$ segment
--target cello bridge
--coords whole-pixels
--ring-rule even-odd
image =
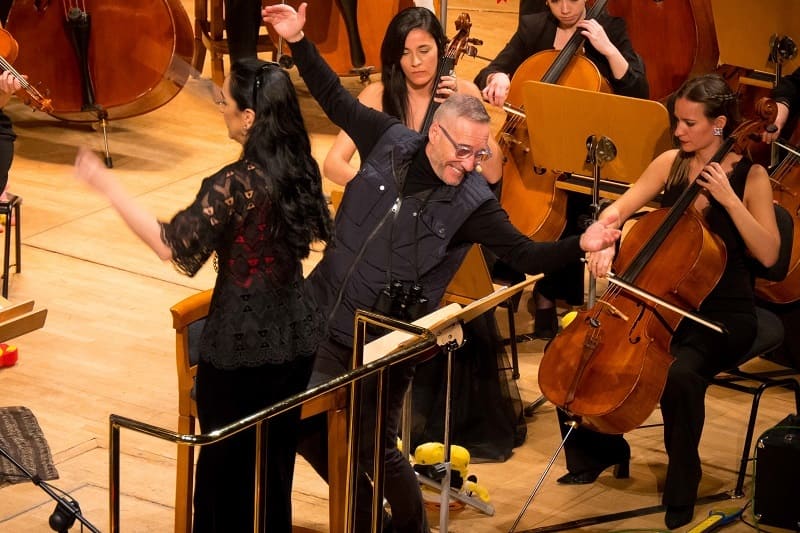
[[[599,299],[595,304],[602,304],[608,307],[608,312],[613,316],[620,318],[625,321],[629,321],[629,317],[623,313],[615,306],[609,302],[602,299]]]

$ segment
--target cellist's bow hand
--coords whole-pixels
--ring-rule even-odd
[[[616,251],[616,247],[612,245],[602,250],[594,252],[587,252],[585,259],[588,268],[591,274],[597,278],[604,278],[610,273]]]
[[[605,217],[602,221],[596,221],[590,225],[580,237],[580,246],[583,251],[588,252],[597,252],[613,245],[619,238],[621,234],[620,230],[616,228],[618,217],[614,215]]]
[[[292,7],[286,4],[277,4],[263,7],[261,11],[263,22],[271,24],[277,33],[289,42],[296,42],[301,40],[304,35],[302,30],[306,21],[306,15],[307,3],[304,2],[299,5],[297,11]]]

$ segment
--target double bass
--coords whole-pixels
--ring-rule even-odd
[[[309,16],[304,27],[304,32],[317,47],[322,56],[332,69],[340,76],[358,75],[363,82],[367,81],[371,73],[379,72],[381,67],[380,50],[386,29],[392,18],[400,11],[415,5],[413,0],[389,0],[385,1],[363,0],[321,0],[309,6]],[[280,54],[288,53],[288,49],[274,31],[269,31],[270,35]],[[303,0],[290,0],[282,2],[297,9]],[[282,64],[291,66],[291,60],[285,54],[282,59]]]
[[[670,208],[658,209],[642,217],[627,234],[614,261],[614,268],[620,280],[637,288],[637,292],[621,289],[612,283],[592,309],[582,311],[552,342],[545,352],[539,368],[539,385],[544,396],[558,407],[580,418],[582,425],[599,432],[613,434],[624,433],[637,427],[650,415],[660,399],[673,358],[669,350],[672,335],[683,316],[674,309],[696,310],[720,279],[725,268],[726,254],[724,243],[708,229],[692,205],[701,187],[695,180]],[[735,138],[729,136],[710,161],[719,163],[733,146]],[[640,294],[653,294],[671,307],[656,303]]]
[[[546,50],[533,55],[522,63],[513,75],[505,108],[507,115],[505,122],[496,138],[506,162],[503,168],[503,182],[501,194],[501,204],[508,214],[511,221],[522,233],[535,240],[556,240],[564,230],[566,223],[567,193],[556,187],[557,173],[536,166],[531,149],[522,99],[524,82],[534,80],[588,90],[610,92],[608,85],[593,62],[578,53],[585,39],[577,30],[560,51]],[[596,18],[606,5],[607,0],[598,0],[587,12],[586,19]]]
[[[683,82],[693,76],[712,72],[717,66],[719,58],[719,47],[717,41],[711,0],[614,0],[608,7],[609,14],[625,19],[629,37],[634,48],[644,61],[651,99],[661,101],[678,89]]]
[[[15,0],[8,15],[7,29],[21,45],[15,65],[20,72],[48,87],[54,108],[48,113],[59,119],[78,122],[92,122],[126,118],[149,112],[168,102],[182,89],[189,75],[194,42],[191,24],[179,0],[128,0],[121,2],[102,0]]]

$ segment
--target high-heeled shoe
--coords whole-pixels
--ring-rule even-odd
[[[622,452],[618,455],[619,459],[614,459],[608,462],[606,465],[596,469],[585,470],[580,472],[570,472],[557,479],[557,483],[566,485],[589,484],[594,482],[602,472],[613,465],[613,474],[616,479],[626,479],[630,477],[630,473],[629,469],[630,463],[630,448],[627,443],[623,440],[624,447]]]
[[[689,523],[693,519],[694,511],[694,507],[693,503],[688,505],[678,505],[674,506],[670,505],[666,506],[665,518],[664,518],[666,527],[671,530],[678,528]]]
[[[557,483],[568,485],[589,484],[594,482],[605,469],[612,465],[609,465],[603,468],[594,470],[590,470],[574,473],[568,473],[557,479]],[[630,477],[629,468],[629,459],[613,465],[613,475],[617,479],[626,479]]]

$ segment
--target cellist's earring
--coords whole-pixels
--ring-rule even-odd
[[[714,136],[722,136],[723,134],[723,128],[721,127],[713,127],[712,132]]]

